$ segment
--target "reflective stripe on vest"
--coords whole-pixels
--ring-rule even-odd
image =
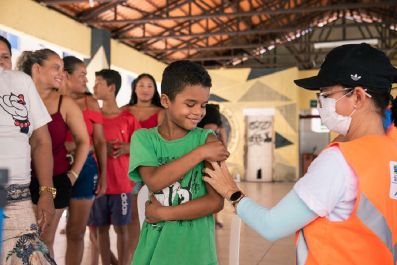
[[[393,247],[392,240],[392,234],[390,229],[384,217],[380,211],[375,207],[365,195],[366,194],[360,193],[360,203],[357,210],[357,215],[360,220],[375,234],[382,240],[387,247],[391,252],[393,256],[394,260],[394,264],[396,264],[397,258],[397,243]],[[306,263],[308,254],[308,247],[304,236],[303,229],[301,229],[298,234],[298,238],[296,252],[296,265],[303,265]]]
[[[372,203],[365,195],[364,193],[360,193],[360,203],[357,210],[357,215],[360,220],[375,234],[381,239],[393,255],[396,260],[396,254],[393,246],[391,229],[389,227],[383,215]]]
[[[304,236],[303,229],[302,229],[299,231],[298,238],[296,252],[296,265],[304,265],[306,262],[308,254],[308,249],[306,241]]]
[[[394,246],[393,251],[394,263],[392,264],[397,264],[397,242]]]

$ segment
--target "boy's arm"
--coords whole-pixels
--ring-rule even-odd
[[[145,212],[146,218],[147,223],[155,223],[161,221],[189,220],[200,218],[211,214],[216,213],[223,209],[224,200],[211,186],[206,183],[206,186],[208,194],[204,195],[205,196],[199,198],[177,206],[163,206],[158,202],[154,196],[151,197],[151,202],[147,203]]]
[[[143,181],[152,192],[157,192],[171,185],[180,179],[190,170],[196,166],[196,165],[205,160],[212,161],[224,161],[229,155],[229,153],[221,142],[217,140],[214,135],[209,135],[208,138],[207,143],[198,147],[187,154],[173,161],[158,167],[141,166],[137,169]]]
[[[207,194],[201,197],[183,204],[176,206],[170,206],[164,207],[152,196],[151,200],[153,202],[146,206],[146,215],[149,222],[167,221],[178,220],[190,220],[195,219],[209,215],[218,212],[223,209],[224,200],[222,196],[217,193],[211,186],[206,183]],[[206,144],[214,143],[223,144],[212,134],[207,137]],[[205,167],[211,167],[210,163],[205,162]]]
[[[157,167],[145,166],[140,166],[138,169],[139,174],[142,178],[143,182],[147,185],[150,191],[157,192],[171,185],[177,181],[184,176],[187,172],[193,168],[199,163],[204,160],[203,155],[198,148],[193,150],[189,153],[173,161],[163,165]]]

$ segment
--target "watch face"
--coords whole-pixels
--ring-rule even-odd
[[[241,194],[242,194],[241,191],[237,191],[233,193],[230,198],[230,201],[235,201],[240,198]]]

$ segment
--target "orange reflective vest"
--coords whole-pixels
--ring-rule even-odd
[[[358,179],[358,192],[356,202],[351,215],[347,220],[339,222],[332,222],[321,216],[297,232],[297,250],[296,265],[397,265],[397,148],[393,140],[385,136],[367,136],[356,140],[342,143],[334,143],[330,146],[338,146],[346,160],[354,171]]]
[[[387,130],[387,134],[392,140],[393,138],[393,141],[397,142],[397,129],[394,125],[393,123]]]

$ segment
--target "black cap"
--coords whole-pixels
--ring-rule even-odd
[[[326,87],[336,85],[344,85],[350,87],[361,86],[371,90],[383,90],[389,93],[392,82],[397,82],[397,69],[391,65],[390,61],[386,55],[381,51],[365,43],[359,44],[350,44],[337,47],[330,51],[322,64],[318,75],[313,77],[295,80],[295,84],[306,89],[313,90],[317,90],[322,87]]]

